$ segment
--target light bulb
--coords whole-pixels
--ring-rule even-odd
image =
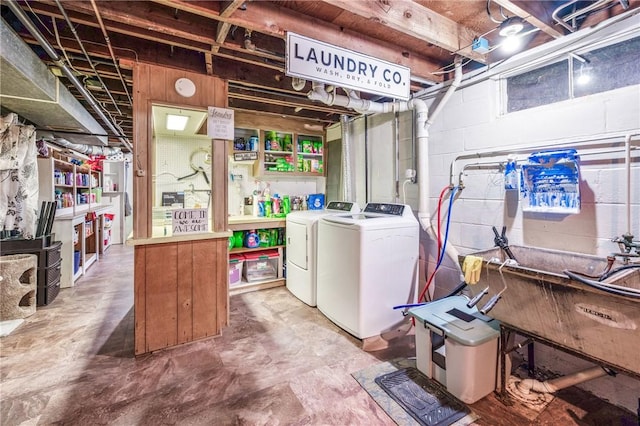
[[[505,52],[509,53],[514,52],[520,48],[521,46],[521,41],[519,37],[513,36],[508,36],[510,37],[506,37],[500,45],[501,49]]]
[[[591,78],[589,74],[580,72],[580,73],[576,81],[577,84],[580,85],[586,85],[590,82]]]

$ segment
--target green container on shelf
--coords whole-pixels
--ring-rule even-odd
[[[244,237],[244,231],[234,231],[233,236],[234,242],[233,246],[237,248],[239,248],[243,247]]]

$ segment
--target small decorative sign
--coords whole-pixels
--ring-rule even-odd
[[[257,152],[253,151],[249,151],[251,152],[240,152],[234,153],[234,159],[235,161],[256,160],[257,158]]]
[[[209,138],[215,139],[234,140],[234,111],[230,109],[220,108],[210,106],[208,109],[207,134]]]
[[[177,209],[172,211],[172,223],[173,235],[208,232],[208,209]]]
[[[356,90],[403,100],[408,100],[410,96],[410,72],[409,68],[309,38],[288,31],[287,35],[286,58],[286,75],[335,85]]]

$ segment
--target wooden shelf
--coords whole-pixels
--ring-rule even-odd
[[[92,265],[97,259],[98,258],[96,253],[85,253],[85,257],[84,264],[81,266],[85,269]]]
[[[238,284],[229,287],[229,295],[231,296],[239,294],[281,286],[285,285],[285,278],[276,278],[278,279],[265,280],[252,282],[250,283],[243,280]]]
[[[267,247],[249,248],[234,248],[229,251],[231,253],[239,253],[252,252],[268,250],[273,249],[284,248],[287,246],[285,245],[276,245],[274,246]]]

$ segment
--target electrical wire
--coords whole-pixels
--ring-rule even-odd
[[[49,35],[54,36],[54,35],[44,23],[40,18],[38,14],[31,8],[29,1],[25,1],[25,3],[38,22],[40,22],[40,23],[43,27],[49,34]]]

